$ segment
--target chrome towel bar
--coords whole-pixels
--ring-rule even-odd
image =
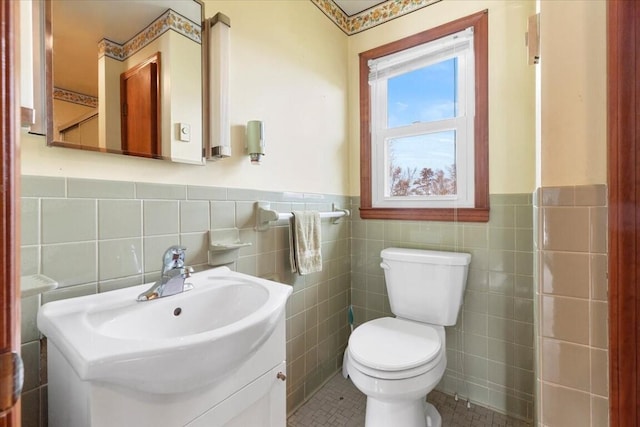
[[[284,220],[291,218],[294,215],[290,212],[279,212],[270,208],[270,202],[261,201],[256,203],[256,230],[260,231],[264,231],[268,229],[270,225],[270,222]],[[335,223],[341,218],[350,216],[350,211],[347,209],[341,209],[332,204],[332,211],[319,213],[320,218],[333,218]]]

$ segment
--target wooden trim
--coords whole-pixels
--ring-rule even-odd
[[[34,124],[35,122],[35,109],[26,107],[21,107],[20,110],[20,119],[21,125],[25,126],[29,126]]]
[[[475,210],[486,210],[486,221],[489,220],[489,122],[488,87],[488,10],[471,16],[469,20],[473,22],[474,31],[475,71],[475,94],[476,98],[474,132],[475,156]]]
[[[434,40],[463,30],[469,27],[474,27],[474,35],[480,29],[477,25],[484,26],[485,31],[483,35],[487,36],[488,20],[488,10],[484,10],[479,12],[412,35],[399,40],[382,45],[364,52],[360,53],[361,59],[364,55],[367,59],[373,59],[395,53],[422,44],[429,42]]]
[[[157,52],[121,74],[120,79],[121,122],[121,143],[122,153],[125,154],[154,158],[162,158],[162,120],[161,75],[161,52]],[[154,80],[152,84],[154,89],[152,94],[155,99],[152,102],[152,107],[155,107],[155,135],[151,135],[155,143],[153,148],[155,151],[150,153],[130,152],[129,147],[127,122],[122,111],[123,105],[127,102],[126,81],[129,77],[135,74],[148,65],[154,66],[153,72]]]
[[[361,201],[360,216],[365,219],[388,219],[485,222],[489,220],[488,116],[488,11],[485,10],[474,14],[379,47],[360,53],[360,86],[360,173]],[[475,206],[471,208],[451,209],[391,208],[373,208],[372,203],[371,157],[370,110],[370,90],[368,82],[368,61],[446,36],[462,30],[468,27],[474,27],[474,32],[476,111],[474,127],[475,160]]]
[[[609,333],[610,425],[617,427],[640,426],[640,411],[638,405],[640,401],[640,353],[638,346],[640,336],[638,313],[640,306],[640,295],[638,291],[638,279],[640,275],[640,183],[637,178],[640,174],[640,141],[640,123],[637,119],[640,109],[640,56],[637,52],[640,44],[640,2],[614,0],[607,2],[607,21],[608,41],[607,45],[608,139],[608,168],[609,190],[608,208],[609,274]]]
[[[361,211],[372,208],[372,178],[371,173],[372,161],[371,156],[372,152],[370,127],[371,119],[370,92],[370,87],[368,83],[368,76],[369,72],[368,59],[374,55],[365,55],[366,53],[360,53],[359,62],[359,73],[360,109],[360,175]]]
[[[19,178],[19,152],[17,147],[20,113],[18,104],[19,94],[17,84],[19,73],[17,56],[19,39],[18,18],[19,20],[18,1],[1,1],[0,6],[0,66],[2,73],[0,84],[0,97],[2,104],[0,111],[0,135],[2,135],[2,146],[0,150],[0,164],[2,180],[2,189],[0,199],[0,209],[2,213],[0,224],[0,258],[3,264],[0,275],[0,353],[19,352],[20,341],[19,290],[18,272],[20,263],[17,236],[17,231],[19,226],[18,215],[17,182]],[[19,398],[14,407],[0,415],[0,427],[17,427],[21,425],[20,399]],[[13,390],[13,385],[4,383],[0,384],[0,400],[6,401],[6,394]]]
[[[489,209],[479,208],[440,208],[434,209],[412,208],[380,208],[360,207],[360,216],[364,219],[379,219],[381,218],[393,220],[419,220],[442,221],[488,222],[489,218]]]

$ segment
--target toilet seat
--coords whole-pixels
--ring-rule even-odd
[[[441,339],[436,328],[430,325],[398,318],[384,317],[367,322],[355,329],[349,340],[348,350],[351,361],[359,371],[370,376],[386,379],[400,379],[413,377],[429,371],[440,362],[443,352]]]

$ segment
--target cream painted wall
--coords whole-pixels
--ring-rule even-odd
[[[161,147],[163,155],[184,163],[201,164],[202,152],[201,142],[203,136],[201,119],[203,106],[190,100],[202,98],[201,82],[201,46],[174,31],[168,31],[122,62],[105,56],[99,58],[99,64],[100,132],[101,146],[115,150],[121,150],[120,87],[120,75],[151,57],[158,52],[160,53],[160,73],[162,105]],[[186,123],[191,125],[191,141],[187,142],[178,141],[176,127],[177,123]],[[172,80],[171,76],[181,76]]]
[[[126,67],[124,63],[104,55],[98,59],[98,83],[99,98],[100,102],[98,104],[99,114],[98,118],[99,124],[99,130],[98,134],[100,147],[115,150],[121,150],[121,128],[120,105],[120,76],[122,72],[126,71]]]
[[[58,130],[59,128],[68,126],[72,123],[77,121],[82,117],[84,117],[91,113],[95,112],[95,108],[70,102],[58,99],[53,99],[53,104],[56,114],[53,125],[55,137],[57,139],[61,139]]]
[[[601,0],[541,1],[541,76],[542,82],[541,103],[541,150],[542,186],[548,186],[602,184],[607,182],[606,121],[606,0]]]
[[[521,193],[532,192],[535,188],[535,82],[534,67],[527,64],[527,55],[524,42],[528,16],[535,14],[535,2],[528,0],[491,1],[483,0],[459,0],[440,2],[358,34],[349,37],[349,96],[350,184],[350,194],[355,195],[359,194],[359,97],[358,53],[485,9],[489,9],[489,107],[490,193]]]
[[[527,65],[524,38],[527,17],[535,12],[534,1],[498,0],[441,2],[348,38],[309,1],[272,1],[251,2],[210,0],[205,2],[206,15],[211,16],[220,10],[232,19],[231,108],[233,158],[208,164],[201,168],[155,161],[45,147],[41,139],[26,135],[23,145],[23,173],[37,174],[161,182],[200,183],[233,187],[359,195],[358,53],[376,46],[484,9],[489,9],[490,57],[489,83],[490,115],[490,192],[495,193],[531,192],[535,188],[534,87],[533,67]],[[267,154],[261,166],[251,166],[243,153],[244,125],[253,118],[266,121]]]
[[[44,138],[24,134],[21,142],[23,174],[204,185],[313,193],[348,194],[349,187],[347,129],[347,37],[311,1],[281,1],[267,0],[252,2],[207,0],[205,4],[206,17],[221,11],[231,18],[231,84],[232,158],[197,166],[45,146]],[[253,118],[265,121],[266,153],[261,166],[252,166],[244,152],[244,125]]]
[[[172,159],[194,163],[194,159],[198,159],[197,163],[202,163],[202,150],[201,143],[203,139],[202,115],[202,104],[188,101],[203,96],[200,83],[202,78],[201,67],[201,46],[185,37],[173,31],[165,33],[168,38],[169,47],[163,50],[164,60],[164,67],[170,67],[169,73],[163,73],[163,93],[170,93],[170,116],[163,120],[162,139],[169,141]],[[179,141],[177,127],[179,123],[190,124],[191,138],[189,142]],[[179,79],[171,79],[170,76],[180,76]],[[193,58],[198,59],[197,66]]]
[[[161,109],[162,113],[161,143],[163,155],[176,161],[201,165],[202,161],[202,104],[191,100],[202,99],[201,80],[201,45],[196,43],[174,31],[168,31],[125,60],[122,64],[122,71],[128,70],[143,62],[158,52],[160,53],[160,79],[162,103]],[[191,141],[187,142],[179,141],[176,126],[179,123],[191,124]],[[120,81],[118,76],[116,90],[119,90]]]

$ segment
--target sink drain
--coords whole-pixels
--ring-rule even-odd
[[[179,316],[181,314],[182,310],[179,306],[178,308],[175,308],[173,312],[174,316]]]

